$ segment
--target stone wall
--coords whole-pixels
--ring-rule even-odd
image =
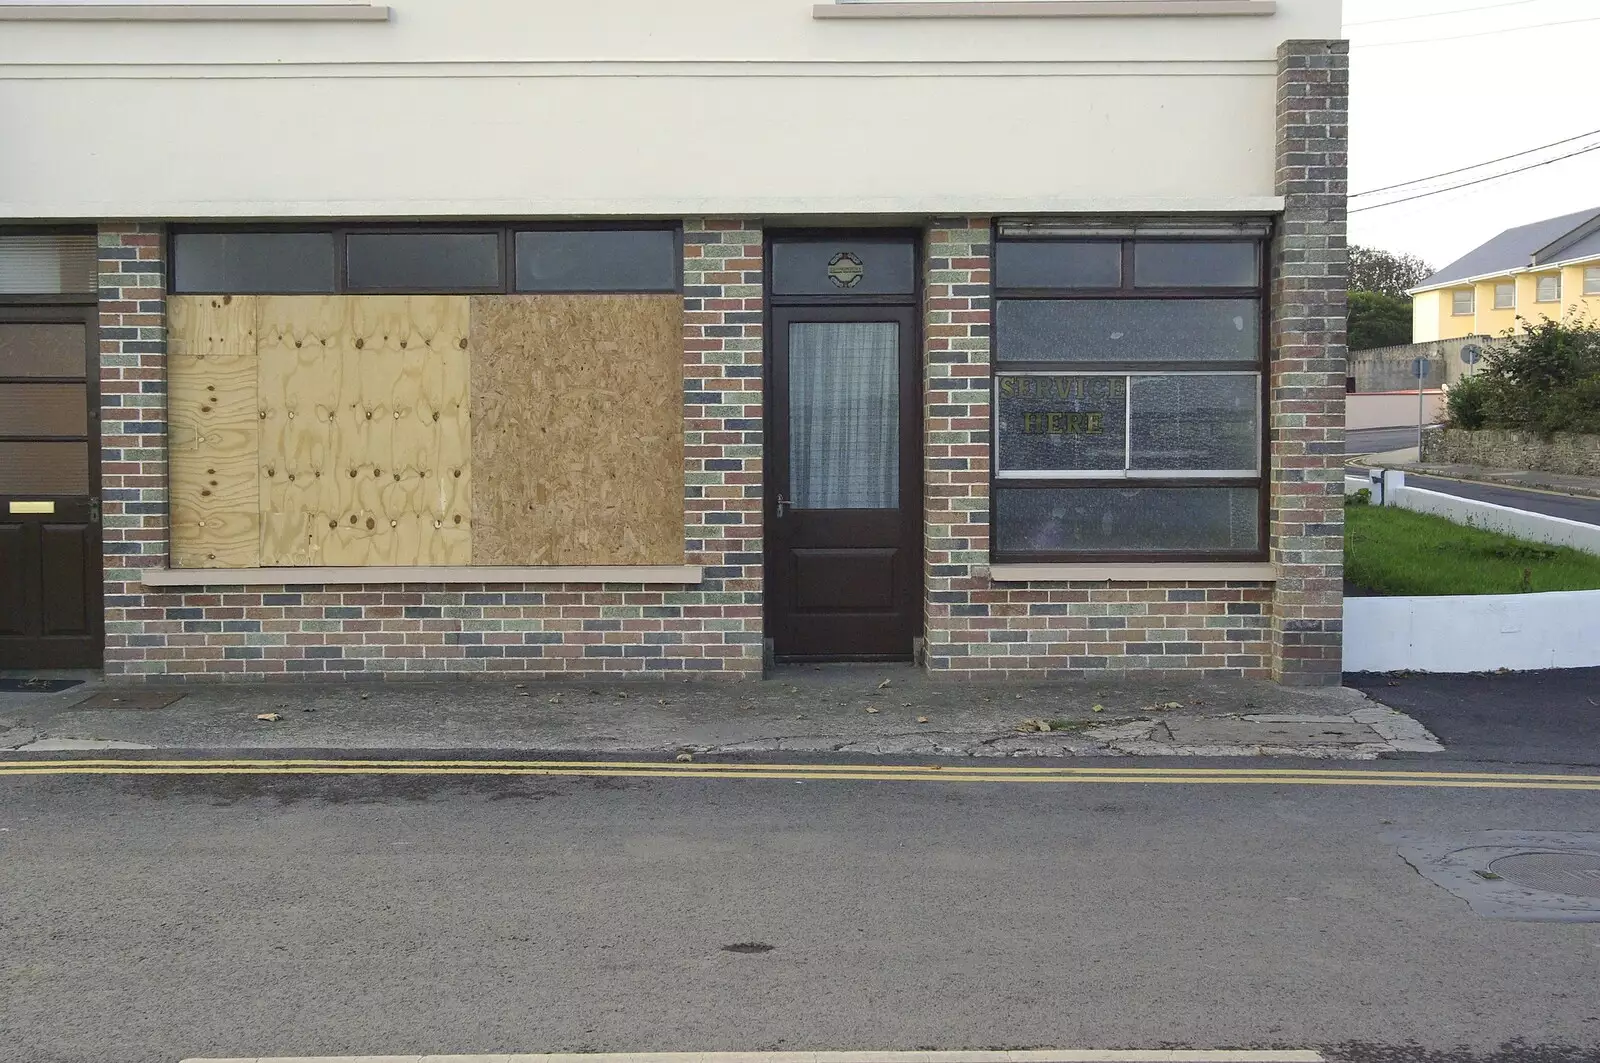
[[[1494,468],[1532,470],[1573,475],[1600,476],[1600,436],[1558,433],[1546,441],[1534,434],[1503,430],[1484,430],[1472,431],[1438,428],[1424,432],[1421,461],[1428,464],[1458,464]]]
[[[1348,374],[1355,379],[1354,392],[1365,393],[1415,390],[1416,381],[1412,373],[1413,361],[1419,357],[1427,358],[1432,365],[1424,384],[1425,389],[1436,389],[1447,383],[1452,383],[1468,373],[1468,367],[1460,359],[1462,348],[1471,343],[1485,348],[1494,341],[1492,337],[1482,335],[1369,349],[1349,352]]]

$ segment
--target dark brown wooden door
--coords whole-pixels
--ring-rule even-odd
[[[101,563],[98,501],[98,393],[92,369],[96,364],[93,311],[80,307],[34,308],[0,307],[0,668],[94,668],[102,664]]]
[[[817,307],[775,308],[770,400],[772,411],[767,497],[769,633],[779,660],[910,660],[918,627],[921,577],[920,402],[914,309],[910,307]]]

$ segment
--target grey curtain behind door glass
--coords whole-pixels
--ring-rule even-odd
[[[790,476],[793,504],[803,509],[893,509],[899,506],[898,325],[886,322],[792,323],[789,336]]]

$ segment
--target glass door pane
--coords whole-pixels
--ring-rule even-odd
[[[898,325],[892,322],[792,322],[789,334],[790,476],[793,505],[802,509],[897,509],[899,505],[899,432]]]

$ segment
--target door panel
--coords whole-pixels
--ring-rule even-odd
[[[914,311],[909,307],[775,307],[771,387],[772,427],[768,485],[769,599],[768,627],[777,658],[790,660],[910,660],[919,617],[916,575],[920,569],[920,413]]]
[[[83,525],[41,524],[39,528],[41,564],[48,580],[49,590],[41,604],[41,634],[50,636],[87,634],[92,627],[88,611],[89,590],[87,576],[87,527]]]
[[[38,566],[31,547],[35,544],[32,529],[19,523],[0,524],[0,637],[28,634],[28,619],[38,611],[34,601],[33,586],[37,579]]]
[[[98,389],[93,375],[94,311],[93,307],[0,307],[0,441],[0,668],[96,668],[102,660],[101,545],[95,485],[98,479]]]

